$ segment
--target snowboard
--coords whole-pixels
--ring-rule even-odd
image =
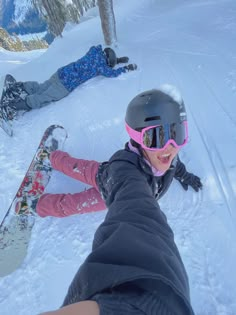
[[[62,149],[65,139],[66,141],[67,135],[66,131],[62,126],[56,125],[52,125],[46,129],[31,163],[19,188],[7,212],[0,225],[0,277],[6,276],[16,270],[21,264],[23,262],[26,255],[29,242],[30,242],[31,232],[35,222],[36,216],[36,205],[38,200],[43,193],[50,179],[52,173],[52,169],[49,157],[50,153],[55,150]]]
[[[7,92],[6,94],[7,89],[11,87],[16,81],[14,77],[9,74],[8,73],[5,77],[4,82],[0,85],[2,85],[2,93],[0,101],[0,127],[10,136],[14,135],[13,134],[12,125],[12,119],[15,118],[10,116],[12,116],[10,108],[4,108],[3,106],[7,105],[9,100],[7,100]]]

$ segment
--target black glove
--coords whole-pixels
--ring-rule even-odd
[[[179,156],[178,158],[176,168],[175,179],[177,179],[185,190],[187,191],[188,190],[188,186],[190,186],[197,192],[200,190],[198,189],[202,189],[202,185],[203,186],[199,177],[193,174],[186,171],[186,168],[184,164],[180,161]]]
[[[129,59],[127,56],[123,56],[125,57],[121,57],[117,58],[117,64],[122,63],[128,63]]]
[[[180,183],[184,189],[185,190],[187,191],[188,190],[188,186],[190,186],[197,192],[198,192],[200,188],[201,190],[203,186],[201,182],[201,179],[197,176],[193,174],[186,171],[184,175],[181,177],[175,177]]]
[[[135,64],[130,64],[124,67],[127,71],[132,71],[137,69],[137,65]]]

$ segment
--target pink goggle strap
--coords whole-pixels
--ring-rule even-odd
[[[135,130],[130,127],[129,127],[127,123],[125,123],[125,126],[127,131],[131,138],[132,139],[139,144],[142,145],[142,141],[141,137],[142,133]]]

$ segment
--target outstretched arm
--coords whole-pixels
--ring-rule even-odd
[[[112,69],[111,67],[107,66],[106,66],[101,70],[100,74],[106,77],[116,77],[120,75],[121,74],[126,72],[125,67],[120,67],[117,69]]]
[[[106,65],[105,67],[101,69],[100,74],[105,76],[108,77],[116,77],[120,75],[122,73],[124,73],[138,69],[136,64],[129,64],[129,65],[121,67],[117,68],[119,69],[114,69]]]

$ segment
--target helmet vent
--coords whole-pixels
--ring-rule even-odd
[[[152,93],[146,94],[148,93],[145,93],[141,95],[139,96],[142,97],[152,96]]]
[[[159,116],[152,116],[154,117],[149,117],[144,120],[145,122],[150,121],[157,120],[161,120],[161,117]]]

